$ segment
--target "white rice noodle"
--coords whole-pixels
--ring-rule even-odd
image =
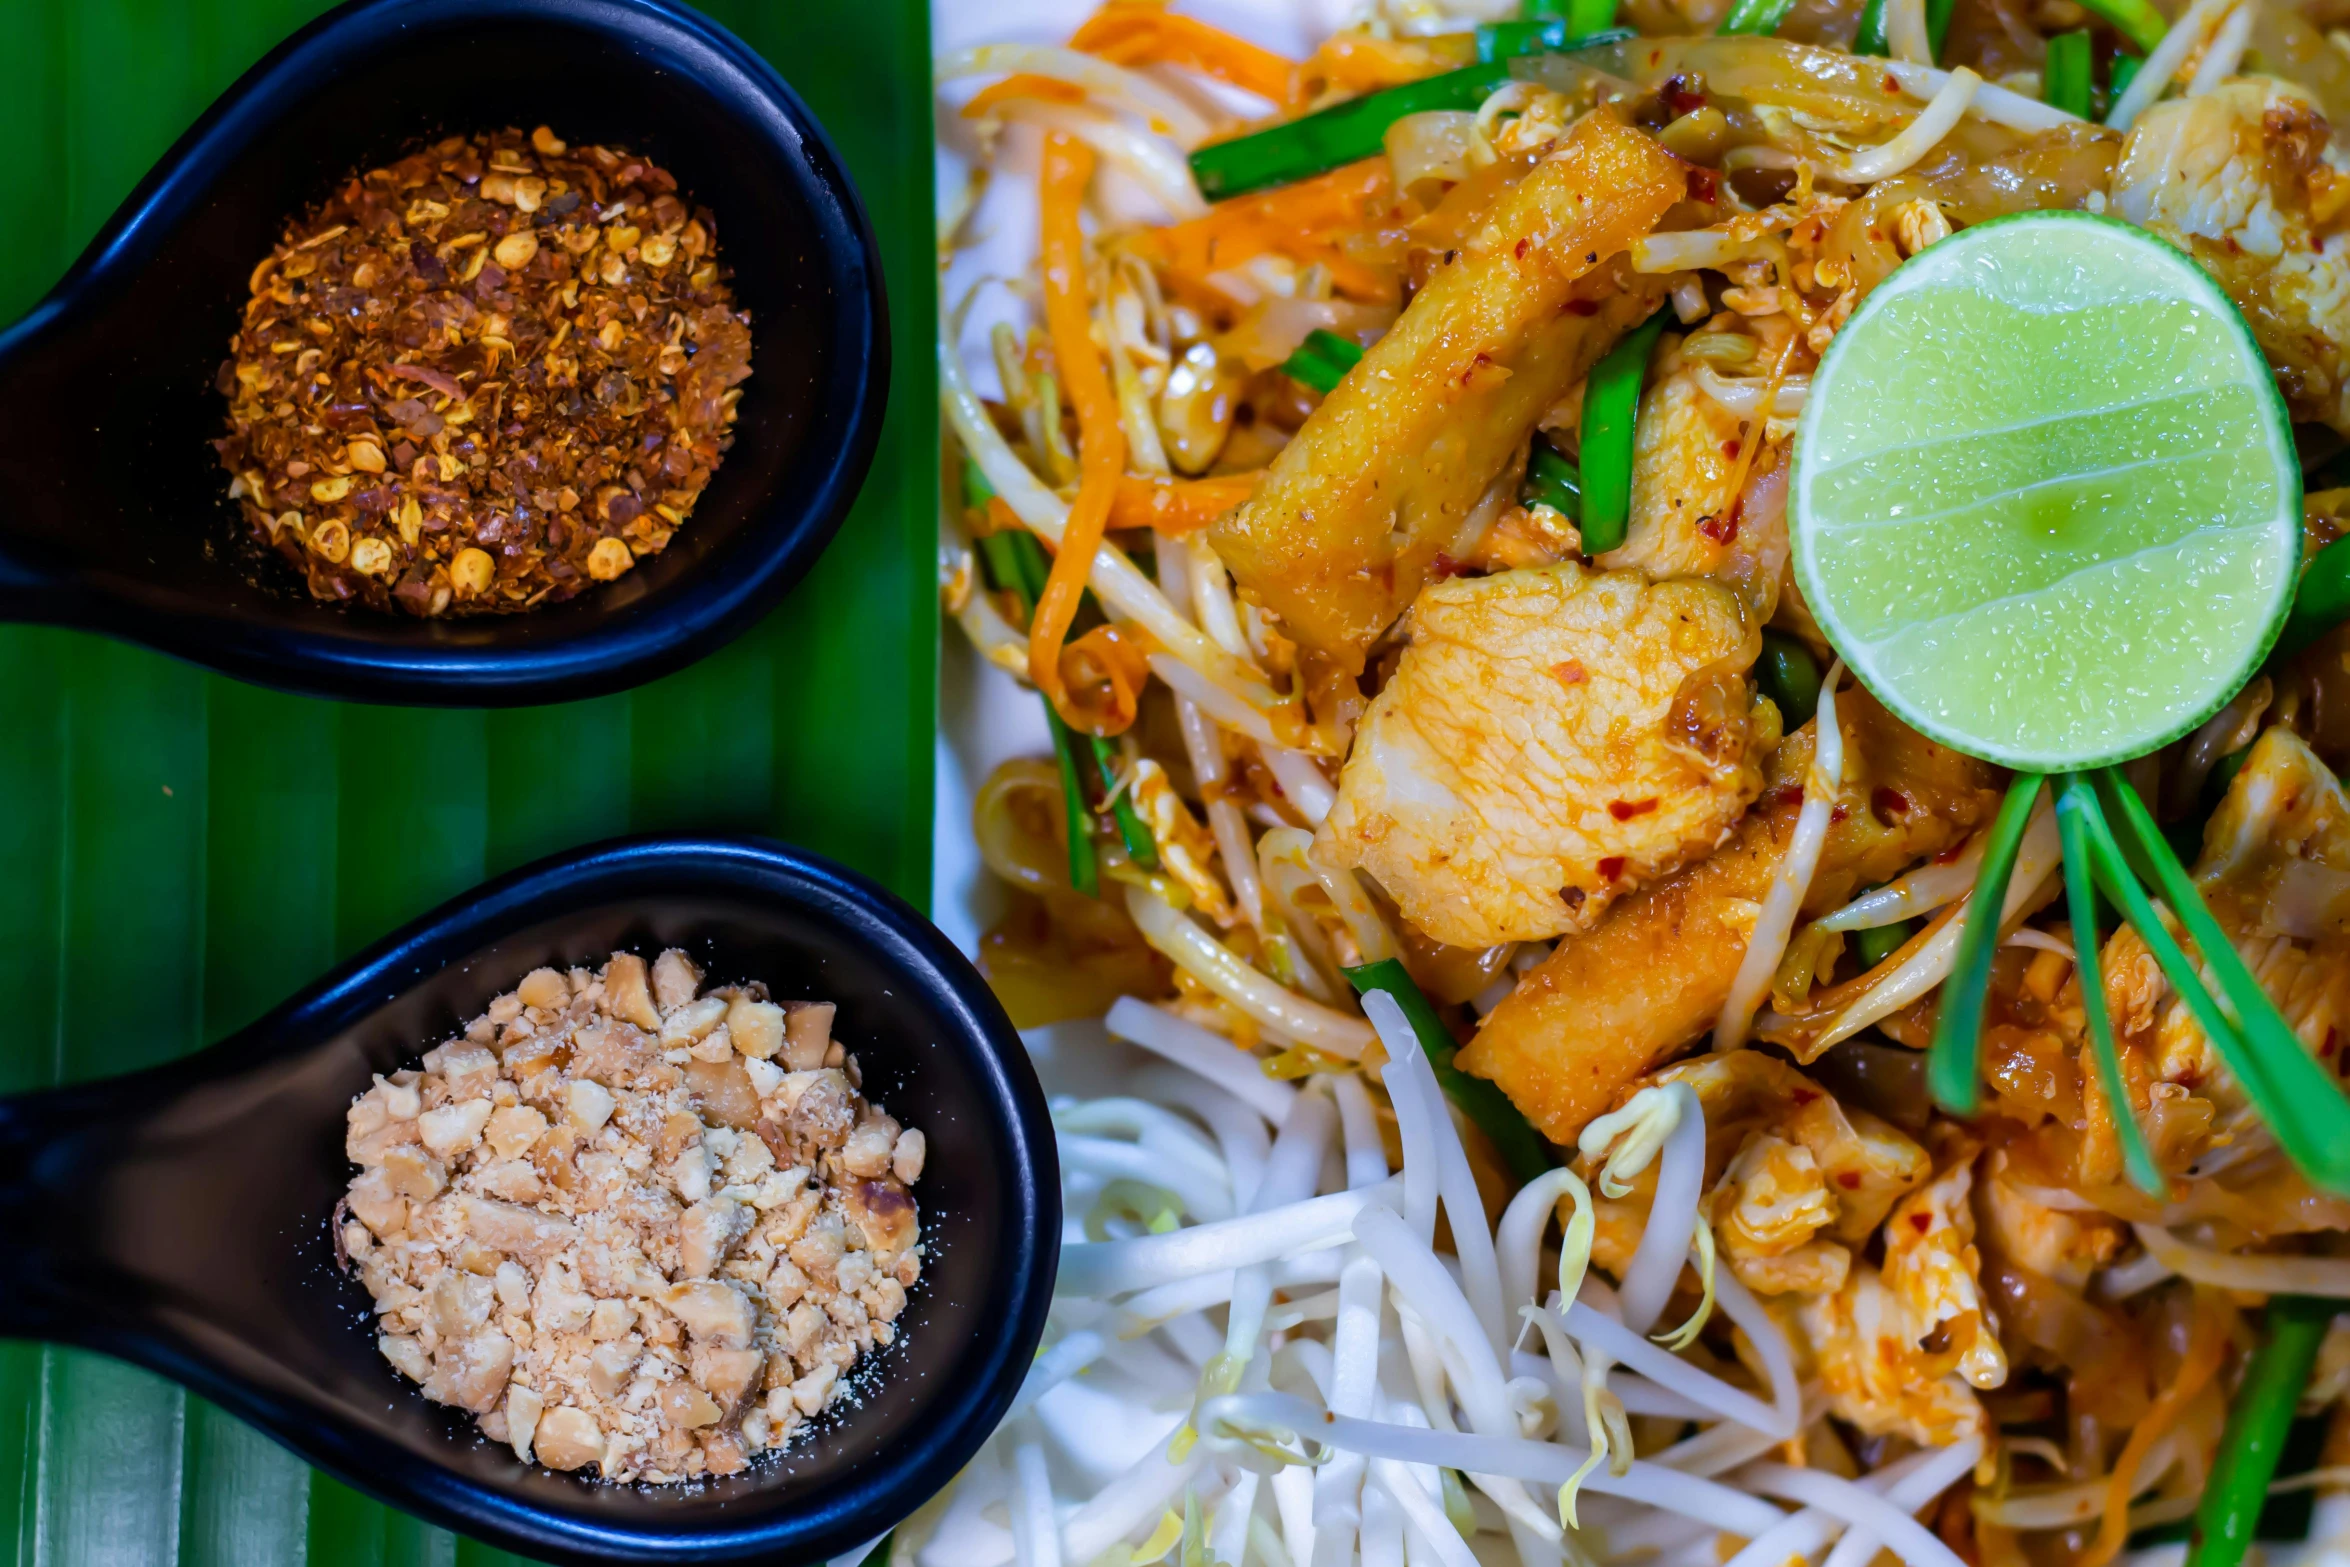
[[[2055,952],[2068,958],[2075,956],[2075,950],[2071,944],[2044,932],[2026,927],[2010,932],[2001,939],[2000,946]]]
[[[1987,81],[1977,88],[1969,112],[1983,120],[2031,133],[2065,125],[2089,123],[2068,112]],[[1902,60],[1880,61],[1908,94],[1929,101],[1947,87],[1951,73],[1931,65]]]
[[[1401,1197],[1394,1178],[1381,1186],[1320,1196],[1275,1211],[1182,1228],[1165,1234],[1064,1245],[1055,1286],[1056,1296],[1100,1298],[1138,1291],[1198,1276],[1268,1262],[1337,1243],[1351,1235],[1356,1217],[1371,1205],[1392,1208]]]
[[[2158,100],[2187,61],[2242,0],[2195,0],[2149,53],[2142,66],[2107,113],[2106,125],[2125,133],[2146,109]]]
[[[1823,167],[1823,173],[1848,184],[1871,184],[1903,172],[1926,156],[1966,113],[1982,83],[1975,71],[1962,67],[1950,72],[1950,79],[1908,126],[1884,143]],[[1893,0],[1894,6],[1919,4],[1921,0]]]
[[[1061,1567],[1061,1542],[1043,1448],[1033,1441],[1020,1444],[1014,1451],[1014,1480],[1011,1517],[1015,1561],[1022,1567]]]
[[[1213,1032],[1132,997],[1122,997],[1113,1004],[1105,1019],[1106,1030],[1214,1083],[1276,1125],[1286,1120],[1298,1090],[1264,1074],[1254,1057]]]
[[[1312,759],[1301,753],[1278,745],[1259,742],[1258,750],[1287,800],[1313,827],[1320,827],[1336,803],[1336,792]]]
[[[1762,409],[1766,383],[1760,378],[1733,378],[1723,376],[1708,365],[1695,366],[1692,373],[1699,387],[1716,403],[1729,412],[1749,419]],[[1770,404],[1770,417],[1793,418],[1800,416],[1808,399],[1810,380],[1808,374],[1782,378]]]
[[[1209,210],[1181,149],[1169,137],[1148,132],[1079,106],[1022,98],[1003,103],[996,111],[1008,120],[1032,124],[1048,131],[1058,130],[1086,143],[1109,165],[1128,175],[1150,193],[1172,221],[1185,221],[1202,216]]]
[[[2212,91],[2237,72],[2245,54],[2255,16],[2255,0],[2248,0],[2234,10],[2220,26],[2185,87],[2185,95],[2192,97]]]
[[[1553,1486],[1564,1484],[1587,1455],[1578,1448],[1526,1439],[1423,1430],[1407,1425],[1318,1412],[1303,1400],[1284,1394],[1247,1394],[1213,1401],[1203,1409],[1203,1432],[1280,1431],[1332,1448],[1401,1462],[1427,1464]],[[1636,1460],[1621,1477],[1601,1468],[1583,1480],[1584,1489],[1594,1494],[1621,1497],[1705,1521],[1725,1531],[1756,1537],[1780,1523],[1788,1515],[1754,1496],[1715,1481]]]
[[[1928,863],[1862,895],[1813,923],[1816,930],[1843,931],[1881,927],[1935,911],[1967,895],[1979,874],[1987,834],[1977,833],[1959,858],[1949,863]]]
[[[1892,59],[1927,65],[1933,64],[1933,53],[1924,0],[1888,0],[1884,20],[1887,46]]]
[[[2266,1294],[2296,1294],[2350,1301],[2350,1258],[2299,1256],[2266,1256],[2227,1253],[2189,1244],[2158,1225],[2134,1224],[2132,1228],[2148,1253],[2174,1274],[2196,1283],[2225,1289]]]
[[[1250,723],[1268,740],[1274,738],[1268,714],[1279,702],[1259,672],[1206,638],[1118,548],[1105,542],[1097,551],[1087,583],[1110,611],[1133,622],[1167,652],[1153,654],[1153,668],[1162,662],[1177,665],[1193,676],[1190,693],[1197,699],[1201,688],[1215,692],[1216,701],[1201,703],[1230,728]],[[941,405],[964,450],[980,467],[989,484],[1021,521],[1056,549],[1066,527],[1067,506],[1033,474],[1003,440],[972,389],[956,348],[951,314],[942,320],[938,346]],[[1229,712],[1246,715],[1239,721],[1224,716]]]
[[[1129,884],[1125,901],[1128,913],[1147,942],[1212,991],[1277,1035],[1350,1060],[1359,1058],[1374,1036],[1369,1025],[1295,993],[1254,969],[1188,915],[1170,905],[1149,889]]]
[[[1705,1122],[1702,1103],[1687,1083],[1671,1083],[1662,1090],[1675,1118],[1658,1157],[1658,1174],[1649,1214],[1633,1257],[1623,1273],[1620,1294],[1623,1326],[1637,1335],[1651,1331],[1670,1296],[1691,1247],[1702,1192],[1705,1158]]]
[[[1144,75],[1078,51],[1060,47],[1004,44],[964,49],[939,59],[934,66],[934,84],[978,76],[1036,75],[1075,85],[1100,106],[1137,115],[1152,131],[1174,138],[1186,152],[1200,143],[1209,132],[1208,120],[1175,92]]]
[[[2003,1527],[2021,1530],[2067,1529],[2099,1521],[2112,1493],[2110,1475],[2076,1483],[2014,1490],[2004,1495],[1977,1496],[1971,1507],[1977,1517]],[[2143,1456],[2132,1479],[2132,1495],[2142,1494],[2160,1482],[2179,1458],[2179,1439],[2175,1432],[2158,1439]]]
[[[1827,1048],[1913,1002],[1944,981],[1953,969],[1966,914],[1961,910],[1906,959],[1884,965],[1882,975],[1846,1007],[1812,1043],[1819,1049]],[[2003,925],[2034,899],[2061,863],[2061,849],[2052,812],[2045,797],[2036,805],[2019,850],[2000,918]]]
[[[1506,1315],[1493,1237],[1473,1172],[1430,1062],[1398,1003],[1384,991],[1373,991],[1364,997],[1365,1010],[1389,1055],[1387,1083],[1392,1099],[1399,1065],[1430,1114],[1439,1188],[1453,1235],[1463,1290],[1474,1311],[1495,1368],[1507,1360],[1514,1319]]]
[[[1466,178],[1478,116],[1467,110],[1439,110],[1406,115],[1395,121],[1387,130],[1383,140],[1397,190],[1406,190],[1420,181],[1432,178],[1455,183]]]
[[[1804,782],[1803,801],[1788,847],[1754,925],[1742,961],[1715,1023],[1714,1049],[1725,1052],[1743,1045],[1757,1008],[1770,989],[1818,863],[1843,775],[1844,741],[1835,706],[1835,686],[1844,669],[1840,659],[1832,664],[1821,686],[1816,719],[1814,754]]]
[[[1750,1487],[1819,1509],[1852,1525],[1868,1528],[1909,1567],[1964,1567],[1959,1557],[1943,1542],[1885,1496],[1863,1486],[1816,1469],[1799,1469],[1779,1463],[1754,1464],[1741,1474]],[[1966,1462],[1970,1467],[1975,1455],[1967,1454]],[[1952,1452],[1964,1452],[1965,1443]]]

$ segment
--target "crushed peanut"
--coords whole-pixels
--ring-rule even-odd
[[[731,441],[740,384],[751,373],[750,331],[716,258],[715,218],[679,196],[673,175],[644,158],[603,146],[571,147],[545,127],[448,138],[386,167],[351,176],[320,206],[296,219],[251,277],[252,296],[217,382],[230,407],[229,434],[214,444],[255,537],[299,568],[312,596],[424,616],[523,611],[614,579],[664,548],[705,489]]]
[[[375,1300],[381,1353],[431,1399],[461,1407],[524,1460],[619,1481],[667,1483],[734,1473],[845,1398],[860,1357],[890,1344],[923,1255],[912,1186],[925,1165],[925,1138],[861,1098],[859,1065],[832,1036],[831,1003],[772,1003],[759,983],[702,990],[700,971],[674,948],[654,961],[615,953],[600,971],[538,969],[414,1069],[379,1077],[348,1111],[346,1153],[361,1168],[336,1219],[336,1243]]]

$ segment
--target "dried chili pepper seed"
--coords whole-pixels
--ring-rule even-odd
[[[421,616],[514,612],[569,598],[661,551],[690,514],[731,442],[739,384],[750,374],[751,331],[718,261],[715,216],[690,204],[666,169],[617,148],[571,145],[544,126],[446,138],[385,167],[355,174],[293,223],[252,275],[252,296],[217,381],[229,403],[229,434],[214,444],[253,536],[297,568],[314,597]]]

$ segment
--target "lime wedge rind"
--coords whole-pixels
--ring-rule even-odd
[[[1790,512],[1795,579],[1815,619],[1861,682],[1922,734],[1995,763],[2039,772],[2081,769],[2132,759],[2191,732],[2236,693],[2274,643],[2288,614],[2301,547],[2299,474],[2286,411],[2256,342],[2228,297],[2190,259],[2153,236],[2107,218],[2031,212],[1966,229],[1915,257],[1879,286],[1839,333],[1816,373],[1797,439]],[[2047,342],[2078,342],[2072,312],[2105,310],[2118,300],[2165,327],[2162,341],[2120,344],[2103,363],[2047,354]],[[1986,385],[2032,383],[2033,417],[2003,420],[1976,399],[1960,410],[1937,405]],[[1999,309],[1948,309],[1954,283],[1997,297]],[[2038,475],[2021,488],[1969,494],[1966,477]],[[2127,396],[2115,366],[2161,371],[2161,385]],[[2181,399],[2205,399],[2208,428],[2180,414]],[[1970,461],[1936,465],[1935,454],[1961,451]]]

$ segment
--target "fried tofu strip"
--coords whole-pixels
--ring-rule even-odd
[[[1534,1124],[1555,1142],[1570,1143],[1590,1119],[1609,1108],[1621,1086],[1694,1041],[1713,1023],[1741,962],[1756,907],[1765,896],[1792,835],[1814,734],[1808,725],[1779,746],[1761,802],[1714,855],[1617,903],[1589,934],[1567,937],[1490,1016],[1457,1060],[1465,1070],[1495,1081]],[[1815,916],[1839,905],[1856,892],[1956,843],[1997,809],[1996,771],[1920,737],[1855,686],[1838,696],[1846,727],[1846,779],[1804,912]]]
[[[1648,137],[1595,111],[1498,203],[1485,226],[1419,291],[1403,315],[1277,457],[1255,499],[1212,529],[1210,540],[1241,586],[1281,615],[1292,638],[1358,672],[1372,643],[1415,597],[1436,554],[1454,547],[1465,518],[1522,445],[1542,413],[1577,382],[1620,335],[1648,315],[1660,298],[1654,283],[1605,264],[1650,230],[1684,190],[1683,166]]]

